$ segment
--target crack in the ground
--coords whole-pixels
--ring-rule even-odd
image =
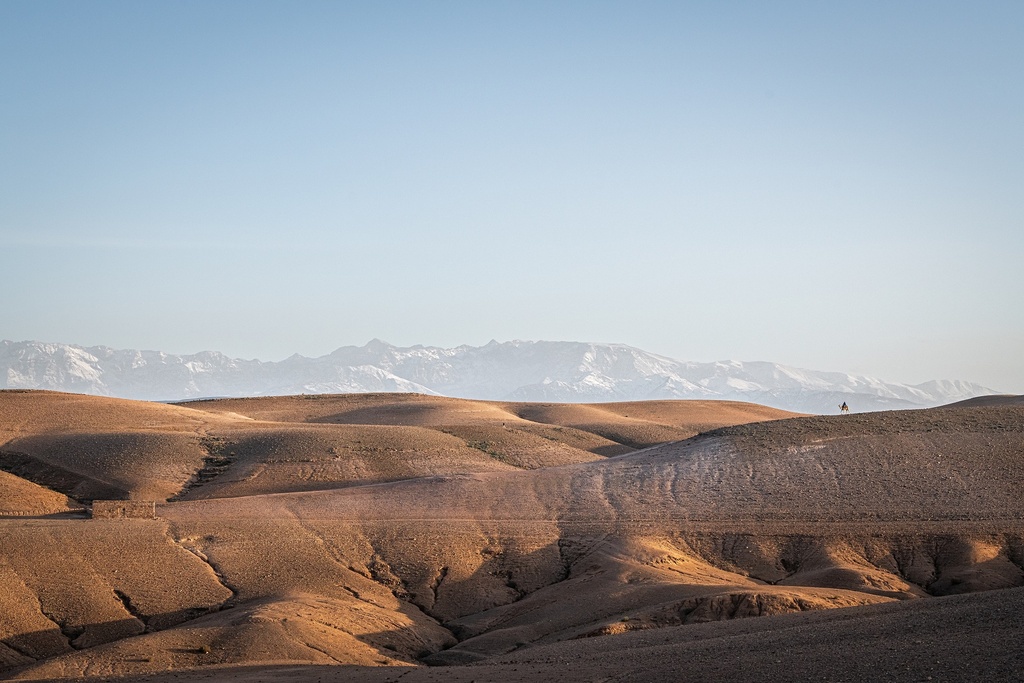
[[[20,584],[34,599],[36,608],[42,616],[54,624],[58,630],[66,640],[69,648],[73,648],[71,641],[72,640],[65,631],[63,625],[44,610],[42,603],[38,594],[29,588],[20,575],[15,574]],[[5,641],[3,642],[14,649],[10,644]],[[38,659],[34,657],[32,659]]]
[[[375,583],[388,590],[396,599],[415,608],[430,620],[449,633],[456,642],[458,637],[427,609],[415,602],[404,579],[396,574],[380,553],[380,549],[369,543],[374,554],[367,566],[367,573],[354,570],[348,559],[341,555],[330,541],[313,527],[303,521],[300,515],[290,508],[290,514],[301,529],[313,537],[326,552],[327,556],[340,567]],[[391,611],[389,608],[365,597],[358,591],[346,585],[338,586],[359,601],[377,608]],[[436,602],[437,588],[447,574],[448,568],[444,567],[441,573],[431,587]],[[355,634],[323,621],[324,625],[355,636]],[[422,657],[434,654],[434,650],[428,650]],[[416,633],[417,638],[427,647],[426,642]],[[378,652],[383,656],[389,656],[378,648]]]
[[[332,655],[324,649],[316,646],[310,643],[305,641],[301,641],[306,647],[315,651],[319,652],[330,659],[337,664],[343,665],[348,663],[338,659]]]
[[[944,570],[944,559],[943,555],[949,541],[941,537],[932,539],[930,546],[926,551],[934,570],[931,580],[926,584],[922,586],[927,593],[935,595],[935,584],[939,582],[942,577]]]
[[[448,626],[427,608],[412,599],[412,595],[404,579],[397,575],[380,553],[380,549],[370,541],[370,545],[374,552],[373,558],[367,567],[374,582],[389,590],[396,598],[406,604],[410,605],[449,634],[454,642],[452,646],[442,647],[438,650],[430,650],[417,657],[421,661],[427,657],[455,646],[461,641],[457,632]],[[432,588],[433,595],[436,603],[436,590],[447,573],[448,568],[444,567],[443,576],[439,575]]]
[[[565,538],[558,538],[557,545],[561,567],[560,577],[556,579],[556,583],[567,580],[570,577],[574,563],[582,556],[577,551],[570,554],[571,542]]]
[[[506,586],[517,593],[516,599],[502,606],[514,604],[521,601],[536,591],[552,587],[570,580],[572,569],[578,561],[589,555],[597,547],[609,537],[608,533],[586,539],[561,537],[557,542],[562,570],[556,579],[530,592],[523,591],[511,578],[512,572],[508,569],[495,573],[505,578]],[[497,618],[488,626],[487,631],[496,631],[509,622],[520,618],[524,615],[541,608],[536,606]],[[482,634],[466,635],[460,628],[453,632],[460,643]],[[536,639],[516,646],[513,650],[535,642]]]
[[[237,602],[240,591],[225,578],[219,566],[197,547],[189,545],[179,535],[172,525],[168,525],[166,532],[167,536],[172,543],[201,560],[211,571],[220,585],[232,594],[217,606],[208,609],[207,614],[232,608]]]
[[[179,491],[168,499],[168,502],[176,502],[181,500],[192,491],[209,483],[227,471],[236,459],[235,451],[229,449],[227,442],[222,438],[205,436],[199,438],[199,445],[207,454],[203,459],[203,463],[183,485]]]
[[[341,555],[330,541],[313,527],[304,522],[300,516],[293,510],[289,509],[290,514],[302,530],[314,537],[318,545],[324,549],[331,560],[343,569],[350,571],[361,577],[383,586],[395,595],[394,589],[378,580],[373,574],[372,569],[366,573],[355,570],[347,559]],[[381,609],[387,609],[387,607],[365,597],[358,591],[346,585],[340,585],[341,588],[360,601]]]
[[[131,599],[127,594],[120,590],[114,589],[114,594],[129,614],[136,619],[141,622],[144,627],[144,634],[152,631],[149,621],[149,616],[140,611],[133,603]]]
[[[432,607],[438,603],[438,591],[442,583],[447,577],[449,570],[449,566],[442,566],[435,577],[430,586],[430,589],[433,597],[432,602]]]
[[[40,612],[43,616],[54,624],[67,641],[69,648],[76,650],[84,649],[80,646],[75,644],[75,640],[85,632],[85,627],[81,626],[72,626],[68,624],[67,620],[59,620],[50,613],[43,609],[40,603]]]
[[[512,570],[507,568],[495,573],[496,575],[502,577],[507,588],[513,591],[515,597],[508,604],[512,604],[521,600],[530,593],[520,587],[514,579]]]
[[[562,582],[570,577],[573,568],[578,561],[589,554],[608,538],[610,534],[607,533],[587,538],[560,536],[557,541],[559,559],[562,565],[562,577],[548,585]]]
[[[173,625],[177,627],[211,613],[231,608],[237,601],[238,591],[225,580],[218,567],[207,558],[200,550],[189,546],[176,537],[176,533],[172,532],[169,525],[166,533],[172,543],[200,559],[211,569],[221,586],[231,592],[231,596],[220,604],[207,608],[188,610],[194,614]],[[70,649],[80,651],[94,646],[81,646],[74,642],[86,631],[87,625],[73,626],[44,609],[38,597],[35,595],[37,608],[40,614],[54,625],[62,635]],[[125,592],[113,588],[113,593],[119,602],[129,614],[143,625],[144,629],[142,633],[126,635],[109,642],[117,642],[159,630],[150,625],[151,615],[147,615],[139,609]],[[58,655],[35,657],[7,640],[2,640],[3,645],[35,661],[44,661]]]

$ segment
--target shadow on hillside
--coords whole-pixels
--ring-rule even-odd
[[[0,455],[0,469],[11,474],[48,489],[64,494],[77,503],[87,503],[97,499],[124,499],[128,497],[128,491],[124,489],[48,462],[21,451],[1,450]]]

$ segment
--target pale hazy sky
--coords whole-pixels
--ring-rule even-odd
[[[60,2],[0,1],[0,337],[189,353],[212,348],[234,356],[277,360],[296,352],[314,356],[376,337],[401,345],[483,344],[493,338],[623,342],[683,360],[769,360],[815,369],[865,373],[896,381],[958,378],[1024,394],[1024,2],[1006,2],[248,2]]]

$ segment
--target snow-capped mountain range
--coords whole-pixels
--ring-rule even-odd
[[[361,347],[347,346],[316,359],[296,355],[279,362],[233,359],[214,351],[182,356],[155,351],[122,350],[30,341],[18,342],[0,340],[0,388],[46,389],[135,399],[168,401],[202,397],[281,395],[308,393],[415,392],[476,399],[557,402],[589,402],[661,399],[720,399],[748,401],[801,412],[832,413],[845,400],[854,411],[928,407],[997,392],[968,382],[942,380],[913,385],[893,383],[870,377],[799,369],[769,362],[682,362],[625,345],[572,342],[516,341],[450,348],[415,346],[401,349],[376,339]]]

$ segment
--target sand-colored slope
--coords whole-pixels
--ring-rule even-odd
[[[24,516],[45,515],[69,511],[80,507],[66,496],[30,482],[6,472],[0,471],[0,516],[10,516],[15,515]]]
[[[616,448],[617,444],[597,440],[587,433],[584,438],[580,432],[556,432],[544,426],[518,425],[514,426],[460,425],[439,428],[442,432],[460,438],[470,447],[484,452],[501,461],[521,469],[534,469],[599,460],[598,455],[617,454],[628,449]]]
[[[790,534],[745,532],[719,533],[693,531],[673,519],[570,521],[520,519],[484,520],[435,516],[413,519],[398,511],[389,519],[353,519],[328,503],[342,492],[333,492],[305,505],[297,496],[195,502],[168,510],[183,530],[204,529],[213,539],[202,548],[243,595],[262,596],[289,590],[311,590],[293,564],[295,555],[313,552],[303,534],[314,534],[322,551],[389,589],[444,624],[462,643],[429,659],[436,663],[462,663],[544,642],[685,623],[845,606],[960,591],[1009,587],[1024,584],[1024,529],[996,532],[915,529],[914,525],[815,536],[811,530]],[[395,490],[409,485],[384,486],[380,497],[400,506],[407,500]],[[266,566],[284,568],[269,575],[260,571]],[[454,482],[434,481],[438,489]]]
[[[1024,499],[1017,488],[1024,477],[1024,409],[1004,408],[893,412],[837,417],[813,417],[727,428],[697,438],[607,460],[542,470],[458,476],[446,481],[411,481],[389,486],[388,492],[351,490],[334,495],[311,494],[293,502],[295,509],[314,508],[325,514],[358,519],[464,518],[486,520],[671,520],[688,523],[746,525],[756,530],[773,530],[781,523],[856,525],[877,522],[999,521],[1024,519]]]
[[[407,394],[371,394],[367,395],[304,396],[214,400],[188,403],[191,407],[232,417],[243,416],[256,421],[248,429],[267,430],[273,423],[313,423],[325,426],[314,438],[299,437],[300,430],[278,430],[272,438],[278,441],[273,450],[290,452],[293,464],[261,461],[259,454],[248,458],[215,484],[185,497],[243,495],[349,485],[359,480],[368,483],[420,476],[505,470],[509,467],[531,469],[584,462],[630,452],[633,448],[688,437],[702,429],[792,415],[782,411],[738,403],[662,401],[650,405],[638,403],[610,404],[606,407],[509,404]],[[312,440],[333,441],[327,448],[307,447]],[[445,437],[429,436],[423,429],[441,431]],[[238,444],[236,451],[251,450],[246,444]],[[223,439],[232,440],[234,435],[224,432]],[[324,459],[325,451],[335,457]],[[456,437],[461,445],[446,437]]]
[[[793,413],[754,404],[726,401],[690,401],[668,400],[591,404],[495,402],[409,394],[377,394],[312,395],[193,401],[181,405],[209,412],[229,413],[266,421],[287,422],[328,422],[350,424],[402,424],[412,426],[440,426],[454,424],[484,424],[521,419],[565,426],[573,422],[593,421],[594,415],[613,420],[632,420],[679,427],[701,426],[705,429],[727,425],[792,417]]]
[[[499,403],[414,394],[378,393],[366,394],[310,395],[196,401],[183,404],[203,411],[241,415],[257,420],[275,422],[317,422],[339,424],[396,425],[430,427],[457,424],[494,424],[517,419],[515,415],[503,409]]]
[[[250,666],[266,664],[396,666],[409,670],[419,652],[438,648],[451,641],[451,635],[435,626],[435,640],[423,640],[426,629],[419,628],[415,617],[350,598],[329,598],[317,595],[292,595],[285,598],[254,601],[231,610],[205,616],[176,628],[122,640],[85,651],[72,653],[21,669],[13,679],[78,678],[84,675],[108,677],[127,674],[231,665]]]
[[[377,402],[384,416],[368,416],[369,425],[331,424],[295,424],[294,415],[284,422],[259,421],[232,411],[203,411],[191,408],[45,392],[14,392],[0,392],[0,469],[84,501],[101,498],[167,499],[178,496],[226,496],[316,489],[460,472],[495,471],[587,461],[601,457],[585,448],[600,450],[619,446],[596,436],[525,423],[529,430],[504,428],[498,418],[516,419],[488,405],[469,401],[451,401],[454,408],[441,411],[439,418],[458,420],[475,412],[491,416],[481,424],[487,434],[467,434],[465,439],[450,430],[388,424],[391,395],[383,395]],[[318,402],[297,398],[259,400],[260,405],[346,402],[344,396]],[[552,432],[541,437],[528,430]]]
[[[198,432],[210,456],[205,478],[179,501],[159,506],[158,522],[50,521],[39,529],[19,520],[0,520],[26,557],[10,567],[21,583],[5,598],[19,621],[8,626],[0,654],[23,677],[96,673],[125,675],[181,667],[273,662],[373,664],[493,662],[542,648],[671,631],[680,624],[911,599],[1024,584],[1024,502],[1017,492],[1024,477],[1024,408],[975,408],[791,419],[732,427],[618,457],[527,469],[554,460],[564,445],[529,429],[593,434],[567,423],[593,424],[605,407],[537,407],[536,419],[467,401],[457,422],[436,424],[442,399],[403,396],[404,421],[424,424],[374,425],[322,420],[345,413],[343,399],[330,396],[292,420],[273,422],[234,401]],[[114,593],[111,568],[98,565],[93,546],[110,550],[121,529],[136,529],[140,551],[126,542],[117,548],[136,575],[144,573],[149,544],[157,544],[167,566],[193,568],[213,592],[200,609],[227,607],[214,615],[192,611],[179,625],[152,620],[148,583]],[[64,545],[77,565],[87,567],[87,597],[71,600],[55,552]],[[95,647],[69,652],[40,621],[53,610],[33,608],[32,595],[44,605],[59,605],[73,640]],[[643,406],[630,404],[604,418],[619,437],[644,419]],[[28,651],[22,640],[38,633],[49,657]],[[668,422],[666,405],[647,407],[647,416]],[[291,410],[305,398],[280,399],[275,410]],[[394,406],[377,396],[368,407]],[[518,463],[503,459],[520,447]],[[143,622],[154,632],[138,635]]]
[[[532,643],[627,629],[623,617],[642,627],[688,621],[693,613],[733,617],[739,614],[808,609],[971,590],[1007,587],[1024,584],[1024,503],[1018,496],[1024,423],[1022,412],[955,410],[801,419],[727,429],[699,438],[609,460],[544,470],[482,473],[327,492],[181,504],[165,511],[184,529],[215,529],[208,553],[245,586],[247,556],[268,558],[285,551],[279,546],[222,554],[271,520],[312,530],[331,551],[452,628],[464,642],[443,658],[490,656]],[[257,583],[253,594],[284,588]]]
[[[32,536],[38,547],[27,547],[22,555],[37,558],[51,580],[42,582],[26,565],[17,568],[45,607],[52,603],[72,616],[46,611],[67,628],[83,629],[93,639],[86,643],[82,634],[71,644],[86,650],[44,653],[50,657],[17,673],[27,678],[114,674],[229,663],[279,662],[411,665],[420,657],[455,643],[450,633],[413,605],[398,598],[389,587],[375,580],[365,567],[353,565],[312,527],[292,516],[259,521],[222,519],[194,534],[195,527],[166,522],[70,521],[51,522],[47,534]],[[146,599],[156,582],[165,582],[164,592],[180,599],[183,582],[170,571],[188,569],[197,564],[211,581],[219,603],[210,605],[191,599],[194,610],[176,622],[158,621],[168,610],[155,608]],[[84,594],[76,603],[62,590],[68,582],[56,579],[59,564],[48,554],[53,536],[66,538],[77,532],[82,540],[69,546],[77,553],[87,554]],[[105,534],[121,527],[136,528],[138,548],[122,548],[122,557],[102,569],[90,562],[111,539]],[[128,573],[145,583],[124,590],[138,619],[117,618],[117,595],[108,586]],[[159,541],[179,552],[177,557],[152,557],[151,545]],[[140,570],[138,562],[160,562],[160,569]],[[91,613],[89,621],[79,615]]]
[[[232,595],[207,564],[172,540],[165,522],[140,520],[121,522],[82,519],[28,520],[0,520],[0,637],[5,647],[30,660],[50,657],[138,634],[150,629],[166,628],[221,606]]]
[[[655,458],[691,483],[703,476],[705,486],[688,485],[679,491],[704,518],[857,522],[889,521],[1018,520],[1024,518],[1024,499],[1017,490],[1024,477],[1024,407],[998,407],[887,412],[846,416],[801,418],[777,423],[736,426],[708,434],[688,443],[660,448]],[[730,472],[730,477],[719,477],[717,472]]]
[[[15,439],[4,445],[1,466],[13,473],[47,485],[78,500],[109,499],[123,499],[164,500],[176,494],[202,465],[208,453],[199,434],[185,432],[126,431],[111,433],[48,434]]]
[[[325,489],[463,472],[504,471],[516,469],[516,465],[491,452],[470,446],[463,439],[435,430],[418,427],[375,425],[307,425],[271,423],[253,423],[248,427],[213,431],[204,444],[211,454],[213,463],[221,463],[222,471],[211,470],[208,481],[199,480],[179,497],[185,499],[238,496]]]
[[[478,401],[412,394],[352,394],[348,395],[276,397],[199,401],[186,404],[201,410],[247,416],[254,419],[279,422],[319,422],[339,424],[379,424],[429,427],[464,426],[501,426],[521,428],[534,424],[576,428],[597,434],[608,433],[614,442],[638,448],[689,437],[699,432],[728,425],[793,417],[794,413],[752,404],[724,401],[659,401],[592,404],[543,404]],[[559,432],[545,431],[553,436]]]
[[[1024,405],[1024,395],[996,395],[976,397],[946,405],[945,408],[966,407],[985,407],[1008,406],[1017,406]]]
[[[200,442],[207,429],[233,422],[219,415],[207,415],[188,408],[137,401],[39,391],[0,391],[0,469],[81,500],[100,498],[134,498],[163,500],[177,492],[201,465],[206,454]]]
[[[884,602],[894,599],[836,588],[795,589],[769,585],[750,577],[720,569],[664,541],[622,537],[603,541],[578,561],[571,563],[564,580],[539,589],[513,602],[447,622],[460,637],[460,644],[426,660],[434,664],[464,664],[538,644],[663,627],[685,623],[697,623]]]
[[[603,677],[619,680],[779,681],[978,681],[1015,680],[1024,665],[1024,652],[1012,645],[1024,638],[1024,623],[1016,616],[1024,605],[1024,590],[1013,590],[795,614],[631,632],[620,637],[578,640],[524,650],[487,662],[487,666],[415,671],[402,681],[480,681],[513,669],[520,681],[594,680]],[[385,680],[372,670],[364,680]],[[350,672],[350,680],[361,680]]]
[[[219,416],[204,415],[190,408],[157,403],[37,390],[0,390],[0,444],[17,437],[38,434],[73,433],[106,433],[124,431],[193,432],[213,421],[220,421]]]
[[[821,681],[854,681],[870,683],[914,683],[945,680],[972,683],[1018,680],[1024,665],[1024,650],[1013,645],[1024,640],[1024,588],[950,597],[710,623],[634,631],[610,637],[580,639],[527,648],[470,666],[404,668],[317,666],[242,666],[148,675],[143,679],[152,683],[172,683],[200,677],[212,683],[393,683],[400,675],[402,683],[463,683],[514,680],[530,683],[564,683],[568,681],[652,681],[693,680],[707,683]],[[127,683],[135,677],[111,679]]]
[[[0,391],[0,469],[83,501],[104,498],[156,499],[219,497],[323,489],[435,475],[538,468],[585,462],[630,452],[633,448],[686,437],[706,427],[786,416],[782,411],[736,403],[663,401],[650,404],[609,404],[603,407],[508,404],[405,394],[302,396],[202,401],[176,406],[38,391]]]
[[[617,442],[636,448],[642,448],[661,443],[689,438],[701,432],[725,426],[793,417],[797,414],[759,405],[727,401],[645,401],[637,402],[590,404],[504,404],[505,409],[527,420],[593,432]]]

